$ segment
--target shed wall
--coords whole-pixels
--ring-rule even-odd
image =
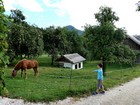
[[[61,62],[61,66],[62,64],[63,63],[63,67],[65,68],[78,69],[82,69],[83,67],[83,62],[80,62],[73,64],[72,63]]]

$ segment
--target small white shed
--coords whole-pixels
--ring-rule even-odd
[[[86,59],[77,53],[72,53],[74,54],[66,54],[57,59],[58,62],[59,60],[59,65],[66,68],[77,69],[82,69],[83,67],[83,61],[87,60]]]

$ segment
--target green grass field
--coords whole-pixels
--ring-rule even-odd
[[[79,97],[91,95],[94,90],[95,90],[97,78],[96,74],[92,71],[98,68],[96,66],[98,62],[88,61],[84,62],[84,68],[80,70],[71,70],[67,68],[63,68],[53,67],[50,66],[50,57],[44,55],[36,59],[39,61],[39,74],[38,79],[35,79],[33,70],[27,70],[27,75],[28,79],[21,78],[20,75],[20,70],[17,75],[15,79],[11,77],[11,74],[13,67],[8,67],[10,68],[5,69],[5,79],[7,88],[9,91],[9,96],[7,97],[14,98],[21,98],[25,100],[25,101],[38,102],[47,102],[65,99],[67,96]],[[127,65],[122,65],[122,66],[115,64],[109,64],[107,65],[106,76],[104,82],[106,90],[109,88],[119,85],[120,85],[125,82],[127,82],[135,78],[140,76],[140,72],[139,65],[135,65],[135,67],[130,67]]]

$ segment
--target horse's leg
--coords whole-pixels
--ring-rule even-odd
[[[32,69],[34,70],[34,75],[37,79],[38,75],[38,71],[36,67]]]
[[[25,79],[27,79],[26,68],[23,70],[24,72]]]
[[[23,74],[23,69],[21,69],[21,78]]]

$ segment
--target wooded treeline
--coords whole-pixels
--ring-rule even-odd
[[[105,7],[101,6],[98,13],[94,14],[95,18],[96,19],[98,23],[95,25],[85,25],[85,29],[83,34],[78,36],[78,32],[75,30],[70,30],[66,27],[58,27],[52,26],[44,28],[41,28],[36,25],[30,25],[30,24],[26,22],[26,18],[20,10],[11,10],[11,14],[9,16],[5,16],[11,21],[6,22],[6,23],[8,30],[6,40],[8,47],[6,51],[6,55],[9,57],[9,61],[12,62],[14,59],[19,58],[28,58],[37,57],[45,53],[46,53],[52,57],[52,65],[57,56],[69,53],[78,53],[86,58],[86,59],[91,60],[101,60],[104,64],[105,66],[105,62],[109,61],[113,62],[126,63],[133,64],[135,60],[136,56],[136,53],[127,46],[123,44],[123,42],[127,35],[127,31],[123,28],[117,28],[114,23],[120,20],[119,19],[119,18],[114,11],[113,12],[111,7]]]

